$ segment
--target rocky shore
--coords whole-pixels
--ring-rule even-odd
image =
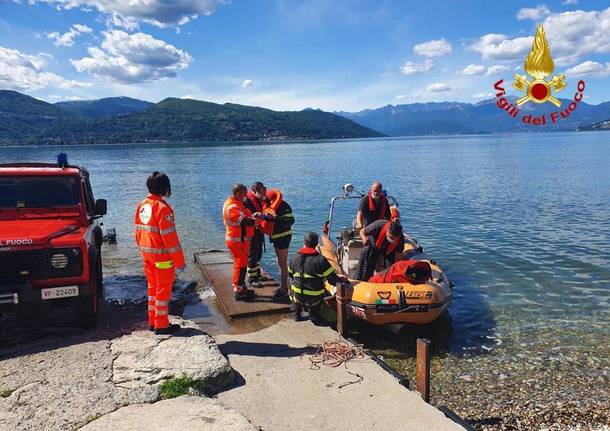
[[[610,340],[610,336],[596,335],[598,342],[593,348],[591,343],[577,343],[590,335],[585,331],[573,330],[561,337],[543,333],[504,337],[502,345],[487,352],[458,356],[434,349],[431,364],[431,402],[437,406],[447,405],[473,426],[475,430],[492,431],[542,430],[547,431],[571,430],[576,431],[610,431]],[[415,359],[406,354],[400,354],[379,345],[376,352],[408,378],[415,383]],[[396,339],[390,338],[387,343],[396,343]],[[409,350],[409,344],[404,344],[405,352]],[[527,338],[532,341],[523,342]]]
[[[188,391],[194,395],[213,394],[230,386],[236,377],[226,357],[222,354],[213,338],[188,321],[178,321],[184,327],[176,337],[156,336],[143,326],[142,317],[145,313],[142,307],[115,307],[105,304],[103,318],[95,330],[85,332],[68,328],[47,329],[36,338],[31,327],[26,333],[30,339],[23,344],[8,336],[7,324],[2,327],[4,346],[0,350],[0,430],[75,430],[87,425],[85,429],[103,429],[124,430],[147,429],[158,419],[160,424],[179,423],[183,421],[206,424],[206,429],[225,429],[248,430],[258,429],[238,412],[213,399],[202,396],[184,397],[162,401],[165,396],[163,383],[182,378],[194,384]],[[15,333],[23,334],[25,328],[14,328]]]

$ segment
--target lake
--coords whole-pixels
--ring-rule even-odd
[[[119,245],[105,248],[105,261],[110,287],[121,289],[121,275],[140,274],[140,260],[132,238],[134,210],[146,193],[145,180],[154,169],[164,171],[171,177],[173,194],[169,201],[175,209],[179,232],[188,256],[201,249],[224,248],[221,207],[234,182],[263,181],[267,186],[281,189],[294,211],[296,222],[292,251],[297,249],[306,230],[320,231],[327,214],[331,197],[340,193],[342,184],[350,182],[360,189],[367,189],[372,180],[380,180],[389,193],[399,200],[403,226],[422,244],[429,256],[438,260],[455,284],[455,299],[450,309],[453,329],[447,348],[448,357],[489,354],[497,350],[511,355],[526,354],[551,340],[558,346],[576,346],[585,352],[608,345],[610,328],[610,133],[594,132],[586,133],[563,133],[402,138],[344,141],[226,145],[137,145],[64,148],[71,163],[88,167],[96,197],[108,199],[108,212],[103,225],[117,228]],[[0,149],[0,163],[19,161],[53,161],[60,147],[4,147]],[[350,224],[356,208],[356,202],[339,206],[336,227]],[[401,369],[401,351],[391,344],[399,341],[390,338],[379,350],[394,355],[395,363]],[[275,270],[273,249],[268,245],[264,265]],[[192,264],[190,276],[197,276]]]

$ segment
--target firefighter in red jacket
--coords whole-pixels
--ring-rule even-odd
[[[185,260],[176,230],[174,213],[171,207],[163,198],[171,196],[171,184],[167,175],[159,172],[154,172],[147,178],[147,187],[150,193],[138,206],[135,216],[135,233],[136,241],[143,259],[144,269],[148,284],[148,319],[149,329],[157,334],[170,334],[179,330],[180,326],[175,324],[169,325],[168,308],[175,276],[176,269],[185,269]]]
[[[245,282],[246,272],[250,247],[250,242],[254,232],[256,221],[252,213],[244,204],[247,198],[247,189],[245,185],[241,184],[236,184],[232,189],[231,195],[224,202],[222,214],[224,223],[226,227],[226,244],[232,254],[234,261],[232,282],[236,300],[241,301],[252,299],[255,294],[252,290],[246,289]]]

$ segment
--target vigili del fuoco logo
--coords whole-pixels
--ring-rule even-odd
[[[505,97],[506,91],[503,86],[504,78],[493,84],[496,91],[497,106],[513,118],[519,118],[520,108],[527,103],[543,104],[548,102],[561,109],[562,102],[553,95],[567,86],[565,74],[551,76],[555,67],[551,54],[549,45],[544,32],[543,25],[538,25],[530,53],[529,53],[524,62],[524,69],[527,75],[515,74],[512,86],[524,95],[513,104]],[[577,85],[577,91],[574,95],[573,99],[567,106],[560,110],[551,112],[548,116],[544,114],[537,116],[531,113],[525,114],[520,117],[522,123],[526,125],[543,125],[556,123],[562,119],[568,118],[577,108],[580,101],[582,101],[585,82],[580,80]]]

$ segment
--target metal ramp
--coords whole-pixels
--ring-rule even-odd
[[[242,301],[235,301],[232,286],[232,278],[233,260],[229,252],[218,250],[209,250],[195,253],[194,258],[195,263],[200,269],[204,278],[212,287],[224,311],[230,319],[273,313],[285,313],[290,311],[290,304],[287,300],[285,303],[275,303],[271,300],[274,289],[279,285],[263,268],[262,274],[269,279],[272,280],[260,288],[253,289],[257,294],[256,298],[251,301],[246,302]]]

